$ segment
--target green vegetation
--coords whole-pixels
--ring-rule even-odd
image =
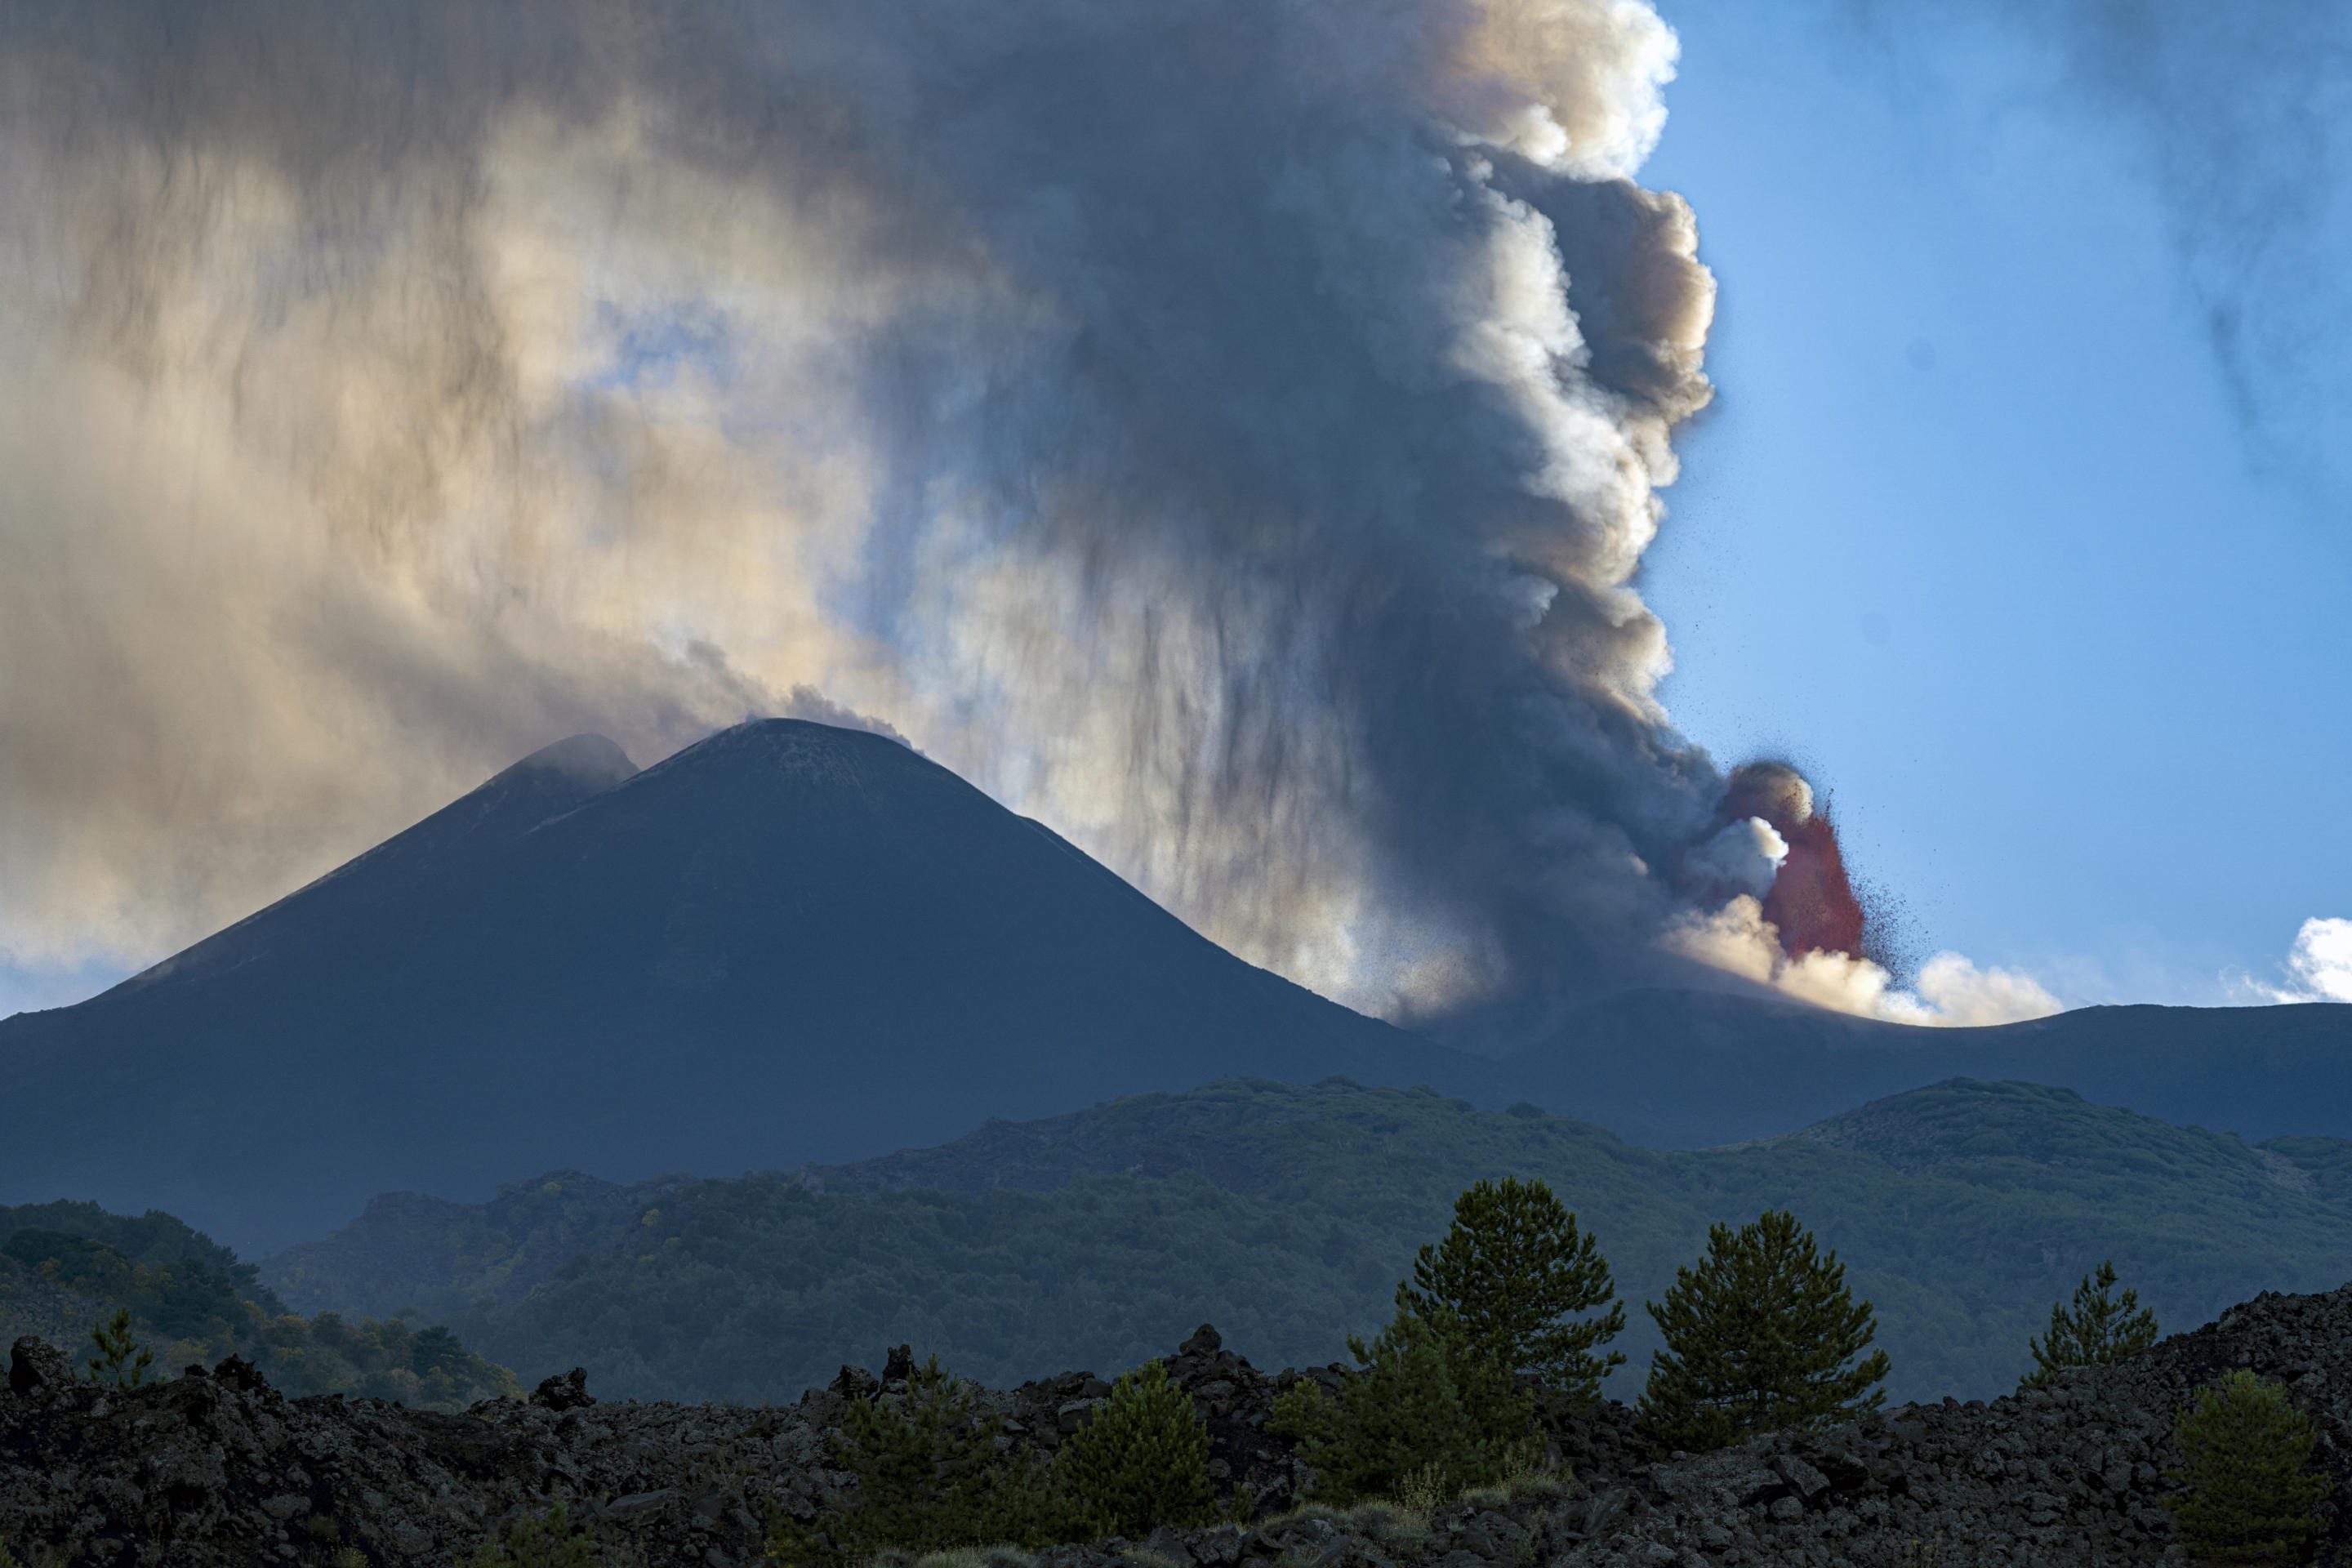
[[[1302,1382],[1276,1400],[1270,1423],[1278,1433],[1298,1438],[1301,1454],[1318,1471],[1317,1498],[1344,1501],[1412,1489],[1454,1490],[1499,1479],[1515,1467],[1533,1434],[1533,1395],[1515,1392],[1508,1368],[1477,1351],[1451,1310],[1440,1304],[1427,1314],[1415,1310],[1400,1287],[1398,1311],[1390,1324],[1369,1346],[1355,1335],[1348,1342],[1360,1365],[1331,1397],[1314,1382]]]
[[[2314,1510],[2329,1489],[2329,1478],[2309,1468],[2318,1430],[2309,1417],[2289,1405],[2283,1386],[2238,1369],[2205,1389],[2177,1416],[2176,1432],[2184,1464],[2168,1476],[2188,1489],[2181,1496],[2162,1500],[2178,1513],[2182,1540],[2194,1558],[2214,1563],[2293,1563],[2321,1526]]]
[[[93,1204],[49,1204],[0,1211],[0,1331],[95,1343],[99,1354],[89,1363],[93,1379],[136,1387],[159,1363],[165,1369],[240,1353],[255,1363],[276,1387],[292,1395],[331,1393],[396,1400],[414,1405],[454,1410],[482,1397],[520,1394],[512,1373],[472,1353],[445,1327],[413,1332],[399,1320],[350,1324],[332,1311],[302,1320],[257,1281],[255,1268],[172,1216],[152,1211],[140,1217],[110,1215]]]
[[[1003,1421],[933,1356],[904,1379],[851,1401],[833,1441],[834,1458],[856,1479],[857,1502],[804,1524],[777,1510],[770,1517],[769,1554],[790,1568],[872,1560],[884,1551],[921,1555],[1145,1535],[1161,1526],[1206,1524],[1220,1511],[1208,1471],[1209,1441],[1192,1400],[1155,1360],[1124,1373],[1095,1414],[1048,1459],[1033,1448],[1008,1446]],[[1606,1285],[1606,1267],[1540,1184],[1478,1184],[1458,1205],[1454,1247],[1421,1252],[1420,1293],[1400,1284],[1395,1319],[1372,1345],[1349,1338],[1361,1370],[1339,1381],[1336,1399],[1309,1378],[1276,1401],[1271,1428],[1297,1437],[1320,1476],[1318,1497],[1345,1501],[1370,1496],[1434,1500],[1473,1486],[1525,1479],[1542,1451],[1531,1391],[1516,1391],[1511,1362],[1532,1346],[1548,1348],[1557,1315],[1539,1309],[1561,1299],[1590,1308],[1595,1278]],[[1486,1306],[1485,1332],[1469,1332],[1454,1298]]]
[[[2098,1259],[2110,1258],[2164,1321],[2201,1322],[2260,1290],[2332,1289],[2352,1248],[2352,1145],[2305,1138],[2245,1142],[2088,1103],[2063,1089],[1957,1081],[1889,1099],[1782,1140],[1697,1152],[1644,1151],[1568,1117],[1483,1112],[1428,1091],[1363,1089],[1334,1079],[1314,1089],[1233,1080],[1189,1093],[1116,1100],[1022,1147],[1040,1158],[1111,1150],[1092,1170],[1194,1168],[1171,1177],[1087,1173],[1052,1191],[818,1191],[781,1174],[682,1183],[614,1221],[596,1220],[578,1194],[517,1183],[497,1243],[438,1217],[402,1245],[436,1259],[425,1285],[352,1287],[346,1310],[448,1324],[468,1346],[533,1378],[582,1363],[601,1396],[790,1400],[884,1343],[919,1342],[993,1387],[1082,1365],[1114,1370],[1160,1354],[1204,1320],[1264,1368],[1329,1362],[1346,1331],[1378,1333],[1421,1244],[1444,1232],[1458,1194],[1483,1177],[1541,1178],[1599,1242],[1622,1298],[1655,1300],[1705,1247],[1710,1225],[1790,1208],[1846,1263],[1848,1283],[1875,1304],[1879,1343],[1894,1357],[1889,1398],[1989,1397],[2015,1387],[2051,1309]],[[528,1297],[505,1298],[497,1272],[561,1230],[582,1250]],[[301,1265],[316,1280],[389,1279],[401,1252],[360,1256],[317,1244]],[[1601,1386],[1628,1400],[1660,1336],[1643,1313],[1613,1343],[1634,1358]]]
[[[1422,1246],[1399,1304],[1433,1321],[1443,1310],[1458,1321],[1469,1352],[1505,1371],[1531,1373],[1554,1391],[1585,1405],[1598,1400],[1601,1379],[1626,1359],[1621,1352],[1597,1357],[1592,1351],[1623,1331],[1623,1306],[1614,1301],[1610,1271],[1592,1235],[1579,1233],[1576,1217],[1542,1181],[1509,1177],[1477,1182],[1456,1199],[1454,1224],[1441,1243]],[[1566,1319],[1605,1305],[1609,1311],[1576,1323]]]
[[[152,1348],[139,1342],[132,1331],[130,1309],[119,1307],[111,1318],[95,1326],[91,1337],[100,1354],[87,1361],[89,1380],[125,1388],[136,1388],[142,1384],[155,1359]]]
[[[1514,1373],[1530,1373],[1551,1393],[1581,1404],[1597,1399],[1600,1379],[1624,1357],[1598,1358],[1592,1352],[1622,1329],[1624,1318],[1596,1242],[1542,1181],[1507,1177],[1474,1183],[1455,1200],[1453,1224],[1440,1242],[1419,1247],[1410,1279],[1397,1287],[1394,1319],[1370,1346],[1352,1334],[1347,1342],[1360,1367],[1329,1395],[1315,1382],[1300,1382],[1276,1402],[1273,1426],[1300,1440],[1302,1453],[1318,1472],[1317,1496],[1339,1500],[1435,1492],[1489,1484],[1521,1468],[1537,1440],[1534,1390],[1516,1387]],[[1609,1312],[1573,1323],[1567,1317],[1605,1305]]]
[[[980,1407],[974,1385],[956,1377],[933,1356],[910,1373],[902,1394],[883,1391],[851,1402],[835,1446],[835,1458],[858,1482],[858,1504],[805,1526],[780,1513],[771,1515],[768,1548],[772,1558],[788,1568],[860,1562],[887,1549],[923,1553],[995,1544],[1038,1547],[1077,1534],[1077,1515],[1055,1465],[1024,1448],[1001,1457],[995,1447],[1003,1418]]]
[[[2153,1346],[2160,1333],[2153,1311],[2139,1307],[2136,1289],[2126,1289],[2119,1299],[2112,1295],[2117,1278],[2111,1260],[2102,1263],[2095,1276],[2086,1275],[2075,1291],[2071,1310],[2063,1303],[2053,1305],[2047,1338],[2029,1342],[2037,1369],[2023,1379],[2023,1386],[2041,1386],[2058,1372],[2072,1367],[2105,1364]]]
[[[472,1568],[590,1568],[595,1561],[593,1536],[586,1528],[572,1529],[565,1503],[558,1501],[544,1517],[521,1519],[507,1528],[493,1531],[475,1554]]]
[[[1696,1451],[1728,1447],[1773,1429],[1825,1430],[1881,1405],[1890,1360],[1883,1350],[1862,1354],[1874,1338],[1871,1303],[1854,1301],[1834,1251],[1822,1256],[1813,1237],[1787,1211],[1769,1211],[1736,1232],[1722,1224],[1711,1228],[1706,1256],[1697,1267],[1681,1268],[1663,1304],[1648,1305],[1666,1342],[1654,1357],[1638,1412],[1645,1427],[1674,1447]]]
[[[1162,1524],[1200,1525],[1214,1521],[1217,1500],[1208,1475],[1209,1444],[1191,1395],[1169,1381],[1164,1363],[1155,1361],[1123,1373],[1114,1384],[1108,1405],[1065,1444],[1055,1458],[1077,1514],[1093,1538],[1118,1535],[1139,1539]]]
[[[235,1347],[237,1328],[253,1318],[247,1300],[275,1300],[255,1284],[253,1269],[170,1216],[153,1213],[136,1219],[108,1215],[95,1205],[47,1205],[32,1210],[0,1210],[0,1258],[61,1295],[114,1306],[128,1306],[143,1331],[165,1349],[176,1345]],[[85,1325],[94,1313],[77,1312]]]

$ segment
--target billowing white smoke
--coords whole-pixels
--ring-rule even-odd
[[[0,8],[0,940],[27,959],[152,954],[246,911],[558,734],[597,728],[649,760],[719,723],[824,700],[878,715],[1012,804],[1051,819],[1219,939],[1353,1003],[1410,1012],[1512,981],[1566,989],[1643,948],[1682,901],[1650,872],[1703,828],[1720,779],[1657,708],[1666,641],[1630,584],[1675,468],[1667,434],[1709,395],[1698,366],[1714,295],[1685,205],[1629,183],[1660,130],[1675,39],[1636,0],[1026,0],[915,9],[885,0],[121,1]]]
[[[1751,816],[1730,824],[1685,857],[1685,868],[1705,884],[1733,887],[1758,900],[1767,893],[1789,853],[1789,846],[1775,828],[1763,818]]]
[[[1712,913],[1688,912],[1670,923],[1663,940],[1674,951],[1821,1006],[1853,1015],[1910,1025],[1968,1026],[2000,1024],[2043,1016],[2061,1011],[2059,1000],[2027,975],[1998,967],[1981,970],[1958,952],[1938,952],[1922,965],[1910,989],[1901,988],[1889,970],[1865,957],[1838,952],[1814,951],[1791,958],[1757,897],[1742,893]]]
[[[747,713],[866,714],[1092,848],[1216,938],[1346,1001],[1405,1016],[1500,994],[1525,1010],[1657,963],[1657,943],[1850,1010],[1960,1018],[2031,983],[1930,964],[1914,1004],[1860,959],[1779,957],[1758,904],[1788,846],[1760,819],[1709,834],[1725,781],[1658,707],[1666,639],[1631,585],[1676,467],[1668,435],[1710,395],[1699,365],[1714,297],[1686,206],[1630,181],[1660,131],[1675,39],[1637,0],[1008,0],[918,12],[887,0],[150,1],[74,6],[0,4],[0,945],[35,961],[156,953],[245,912],[559,734],[601,729],[645,761]]]

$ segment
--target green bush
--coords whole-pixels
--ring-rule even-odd
[[[2038,1366],[2021,1381],[2024,1387],[2040,1386],[2065,1368],[2108,1363],[2151,1347],[2160,1333],[2153,1310],[2139,1308],[2136,1289],[2126,1289],[2119,1300],[2111,1295],[2117,1278],[2111,1260],[2103,1262],[2095,1277],[2086,1275],[2074,1294],[2071,1311],[2063,1303],[2053,1304],[2047,1339],[2030,1339],[2029,1345]]]
[[[590,1568],[595,1559],[593,1535],[585,1529],[572,1530],[566,1503],[559,1502],[542,1518],[524,1518],[505,1530],[495,1530],[478,1550],[473,1561],[474,1568]]]
[[[1402,1301],[1425,1319],[1445,1307],[1459,1321],[1471,1353],[1490,1360],[1506,1371],[1532,1373],[1549,1388],[1585,1405],[1598,1402],[1601,1379],[1626,1359],[1620,1352],[1592,1353],[1624,1329],[1623,1305],[1615,1301],[1610,1269],[1592,1236],[1580,1233],[1576,1217],[1541,1180],[1480,1180],[1456,1198],[1454,1223],[1441,1243],[1421,1247]],[[1605,1305],[1608,1311],[1576,1322],[1569,1318]]]
[[[2283,1386],[2238,1369],[2205,1389],[2177,1416],[2176,1436],[2183,1456],[2182,1467],[2167,1475],[2188,1489],[2183,1494],[2162,1500],[2178,1513],[2182,1541],[2195,1558],[2216,1563],[2292,1563],[2320,1527],[2313,1510],[2329,1490],[2329,1479],[2308,1468],[2317,1433],[2313,1421],[2288,1403]]]
[[[889,1548],[921,1554],[986,1544],[1045,1545],[1076,1533],[1073,1510],[1053,1468],[1026,1450],[999,1455],[995,1447],[1003,1418],[980,1407],[971,1385],[954,1376],[934,1355],[908,1377],[903,1394],[883,1392],[852,1400],[834,1445],[835,1458],[858,1482],[856,1506],[807,1527],[778,1512],[771,1516],[768,1551],[785,1568],[856,1562]]]
[[[1451,1310],[1439,1305],[1428,1315],[1413,1310],[1401,1287],[1397,1316],[1369,1347],[1356,1335],[1348,1342],[1360,1367],[1342,1382],[1336,1399],[1306,1380],[1275,1400],[1270,1428],[1298,1439],[1302,1455],[1317,1472],[1316,1496],[1340,1500],[1394,1492],[1412,1478],[1451,1490],[1487,1483],[1507,1473],[1534,1435],[1532,1394],[1514,1392],[1509,1371],[1475,1351]]]
[[[1140,1538],[1162,1524],[1187,1526],[1213,1522],[1217,1500],[1207,1472],[1209,1440],[1190,1395],[1168,1380],[1165,1364],[1154,1360],[1118,1377],[1108,1405],[1065,1444],[1055,1460],[1077,1516],[1093,1536]]]
[[[1658,1439],[1691,1452],[1723,1447],[1778,1429],[1823,1430],[1881,1405],[1889,1358],[1876,1351],[1856,1362],[1874,1336],[1871,1303],[1853,1301],[1834,1252],[1818,1255],[1813,1237],[1786,1211],[1769,1211],[1736,1232],[1721,1224],[1711,1226],[1707,1256],[1696,1268],[1682,1267],[1663,1304],[1648,1304],[1666,1344],[1655,1355],[1637,1414]]]

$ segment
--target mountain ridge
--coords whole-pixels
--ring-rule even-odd
[[[1344,1333],[1377,1331],[1418,1246],[1444,1231],[1455,1194],[1476,1179],[1513,1173],[1547,1180],[1599,1243],[1629,1309],[1627,1379],[1637,1384],[1655,1335],[1641,1310],[1705,1248],[1708,1226],[1788,1206],[1841,1257],[1895,1360],[1894,1394],[1985,1396],[2014,1384],[2051,1307],[2107,1258],[2168,1325],[2197,1321],[2254,1291],[2339,1285],[2352,1246],[2352,1195],[2322,1181],[2280,1181],[2271,1155],[2313,1173],[2343,1170],[2352,1142],[2305,1138],[2273,1149],[2089,1102],[2071,1090],[2031,1084],[1951,1080],[1853,1109],[1806,1134],[1695,1153],[1641,1150],[1594,1126],[1522,1105],[1497,1113],[1425,1089],[1364,1087],[1333,1077],[1313,1087],[1233,1079],[1183,1094],[1146,1093],[1027,1125],[994,1124],[942,1147],[839,1167],[677,1183],[662,1193],[573,1193],[568,1180],[512,1184],[491,1206],[425,1215],[403,1232],[398,1204],[370,1209],[368,1224],[264,1260],[263,1278],[295,1305],[448,1322],[472,1346],[532,1378],[580,1363],[602,1384],[635,1397],[788,1398],[877,1339],[912,1342],[984,1379],[1021,1379],[1070,1358],[1119,1365],[1203,1319],[1297,1365],[1328,1359]],[[439,1255],[408,1291],[381,1260],[403,1247]],[[578,1250],[551,1268],[546,1237],[565,1225]]]
[[[953,1136],[987,1113],[1035,1115],[1144,1088],[1181,1089],[1234,1069],[1291,1077],[1480,1078],[1477,1061],[1343,1009],[1218,949],[1097,862],[895,740],[800,721],[767,719],[724,731],[640,772],[607,742],[565,742],[520,763],[391,841],[144,974],[79,1006],[0,1021],[0,1198],[95,1197],[117,1207],[165,1204],[250,1252],[323,1231],[377,1192],[404,1188],[485,1194],[520,1169],[592,1168],[625,1180],[687,1166],[731,1171],[869,1154]]]
[[[1756,994],[1633,988],[1588,1001],[1538,1044],[1502,1058],[1471,1054],[1353,1013],[1223,951],[1043,824],[1015,815],[898,739],[801,721],[759,720],[721,731],[642,771],[607,740],[580,735],[542,749],[415,826],[261,911],[80,1005],[0,1020],[0,1202],[93,1197],[117,1207],[168,1206],[255,1254],[321,1234],[388,1190],[485,1196],[522,1171],[575,1169],[624,1184],[681,1169],[709,1173],[843,1163],[946,1142],[992,1115],[1027,1121],[1143,1090],[1180,1091],[1224,1076],[1432,1086],[1490,1108],[1526,1100],[1654,1148],[1711,1148],[1791,1131],[1863,1101],[1955,1076],[2063,1083],[2102,1102],[2262,1137],[2352,1134],[2352,1007],[2087,1009],[2000,1028],[1926,1029],[1850,1017]]]

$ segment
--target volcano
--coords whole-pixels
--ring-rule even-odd
[[[642,773],[608,740],[581,735],[540,752],[415,826],[254,916],[84,1004],[0,1022],[0,1198],[94,1197],[121,1209],[162,1203],[248,1252],[322,1232],[386,1189],[479,1196],[518,1173],[571,1165],[624,1178],[678,1169],[711,1174],[865,1157],[953,1138],[990,1117],[1032,1118],[1148,1089],[1183,1089],[1231,1073],[1306,1082],[1339,1072],[1370,1082],[1482,1085],[1486,1064],[1348,1011],[1220,950],[1066,841],[890,738],[803,721],[771,719],[726,730]]]
[[[2158,1118],[2246,1134],[2352,1134],[2352,1007],[2089,1008],[2000,1028],[1926,1029],[1849,1017],[1759,993],[1633,988],[1591,998],[1535,1044],[1499,1060],[1449,1048],[1347,1010],[1217,948],[1081,851],[891,738],[777,719],[726,730],[642,773],[610,741],[582,735],[541,751],[416,826],[272,906],[80,1005],[0,1020],[0,1204],[92,1197],[119,1211],[164,1206],[248,1255],[325,1233],[386,1191],[474,1202],[524,1173],[572,1168],[614,1181],[845,1163],[948,1142],[984,1122],[1066,1114],[1125,1093],[1188,1089],[1223,1077],[1433,1087],[1493,1109],[1522,1099],[1655,1148],[1698,1148],[1782,1133],[1873,1099],[1956,1076],[2055,1084]]]

